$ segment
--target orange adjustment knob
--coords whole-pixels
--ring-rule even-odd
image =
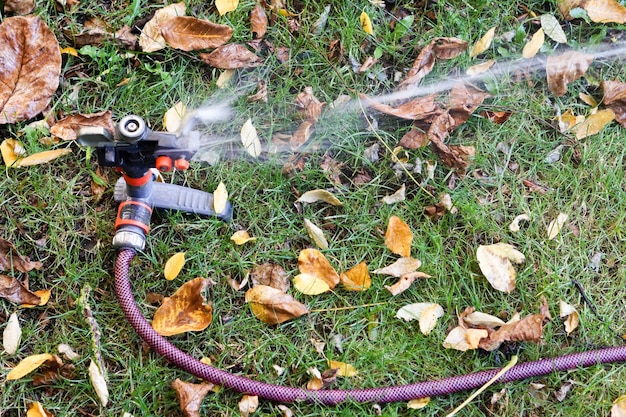
[[[168,172],[172,170],[172,160],[170,157],[166,156],[158,156],[156,160],[156,168],[160,171],[164,172]]]
[[[190,166],[189,161],[183,158],[180,158],[174,161],[174,165],[177,170],[187,170],[189,167]]]

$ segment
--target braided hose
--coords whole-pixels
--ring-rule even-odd
[[[131,325],[150,347],[176,366],[198,377],[218,385],[273,401],[286,403],[304,400],[329,405],[350,401],[365,403],[384,403],[406,401],[413,399],[448,394],[480,387],[492,379],[500,370],[495,369],[441,379],[404,385],[364,389],[342,390],[322,390],[316,391],[293,387],[289,387],[259,382],[209,366],[181,351],[156,332],[142,315],[134,299],[129,278],[130,264],[135,254],[134,250],[124,249],[119,252],[115,267],[115,285],[117,297],[123,311]],[[545,375],[554,372],[601,364],[626,361],[626,346],[620,346],[571,354],[515,365],[497,380],[500,382],[507,382]]]

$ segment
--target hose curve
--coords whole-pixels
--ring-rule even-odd
[[[155,331],[141,313],[134,299],[129,278],[130,264],[135,254],[134,250],[124,248],[118,254],[115,266],[115,286],[117,297],[127,319],[140,336],[154,351],[163,356],[174,365],[198,377],[224,387],[273,401],[286,403],[300,401],[316,402],[327,405],[333,405],[348,401],[364,403],[387,403],[448,394],[480,387],[486,383],[498,373],[499,369],[488,370],[436,380],[415,383],[403,385],[374,388],[345,390],[321,390],[317,391],[264,383],[226,372],[203,363],[180,350]],[[619,346],[565,355],[516,365],[499,378],[497,382],[507,382],[545,375],[554,372],[606,363],[626,361],[626,346]]]

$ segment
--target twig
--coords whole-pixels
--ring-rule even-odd
[[[604,320],[599,314],[591,300],[589,299],[584,290],[581,283],[574,279],[571,279],[572,284],[576,287],[584,301],[589,307],[598,319],[602,322],[604,322]]]
[[[364,307],[369,307],[383,305],[387,304],[389,302],[378,302],[380,303],[375,303],[359,305],[355,306],[348,306],[332,308],[324,309],[318,309],[310,310],[311,313],[317,312],[321,312],[338,311],[354,309]]]

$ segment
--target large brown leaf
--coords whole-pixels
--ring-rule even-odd
[[[18,14],[22,15],[30,13],[34,7],[34,0],[7,0],[4,4],[4,11],[6,12]]]
[[[41,262],[32,262],[28,257],[20,255],[14,245],[10,242],[4,239],[0,238],[0,271],[14,269],[21,272],[28,272],[34,269],[40,269],[42,266]]]
[[[58,42],[53,33],[39,17],[33,16],[23,17],[17,16],[6,18],[0,25],[0,124],[14,123],[32,118],[43,111],[48,105],[58,86],[61,69],[61,55]]]
[[[567,85],[571,82],[583,76],[586,72],[593,59],[594,56],[574,51],[569,51],[557,56],[548,56],[546,63],[546,67],[548,86],[551,92],[557,96],[564,95],[567,91]]]
[[[257,285],[246,292],[245,297],[245,301],[250,304],[250,309],[255,316],[262,321],[268,324],[278,324],[301,316],[308,313],[306,306],[296,300],[291,296],[275,288],[263,285]]]
[[[64,140],[75,140],[80,129],[87,126],[96,126],[103,127],[112,134],[115,132],[115,128],[111,111],[102,112],[91,114],[72,114],[60,120],[49,129],[51,134]]]
[[[626,83],[618,81],[603,81],[602,86],[604,97],[604,104],[614,112],[616,121],[622,126],[626,127]]]
[[[396,107],[380,103],[375,102],[363,94],[359,94],[359,98],[364,102],[364,104],[382,113],[400,118],[411,120],[421,120],[426,119],[441,112],[441,108],[435,103],[436,94],[416,98],[406,102]]]
[[[161,305],[156,311],[152,322],[152,326],[160,335],[169,336],[189,331],[197,331],[205,329],[212,322],[212,305],[205,303],[204,293],[210,283],[209,279],[201,278],[196,278],[184,284],[170,297],[165,297]]]
[[[166,20],[160,24],[160,28],[161,34],[169,46],[185,51],[191,51],[218,47],[229,41],[234,31],[230,26],[218,24],[205,20],[187,16],[178,16]]]
[[[203,62],[213,67],[221,69],[232,69],[254,67],[260,65],[262,61],[260,57],[251,52],[242,44],[228,44],[217,48],[211,53],[199,55]]]
[[[26,286],[16,279],[4,275],[0,275],[0,298],[4,298],[13,303],[20,304],[39,305],[42,299],[37,295],[29,290]]]
[[[182,412],[185,417],[200,417],[199,411],[202,401],[207,394],[214,388],[214,384],[210,383],[206,383],[196,384],[182,381],[178,378],[172,382],[171,386],[175,390],[180,406]]]
[[[255,38],[258,39],[263,38],[267,30],[268,22],[268,18],[264,8],[261,4],[257,3],[250,16],[251,30],[255,35]]]

